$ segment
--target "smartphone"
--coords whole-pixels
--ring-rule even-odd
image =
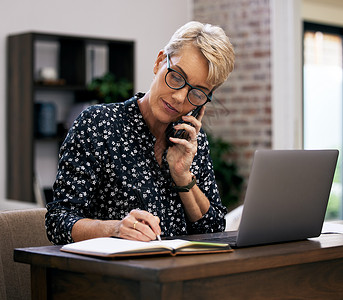
[[[185,122],[181,119],[177,122],[173,122],[169,124],[165,132],[167,146],[172,146],[175,144],[168,139],[171,137],[183,139],[188,139],[188,133],[183,129],[179,130],[175,130],[174,127],[174,126],[181,123],[184,123],[192,125],[191,123]],[[190,115],[193,116],[196,118],[198,115],[202,107],[203,106],[198,106],[198,107],[186,115]]]

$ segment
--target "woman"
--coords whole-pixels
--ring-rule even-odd
[[[59,167],[54,188],[54,202],[47,204],[46,226],[49,239],[56,244],[63,244],[96,237],[109,236],[145,241],[154,240],[158,235],[169,236],[223,231],[225,227],[224,216],[227,210],[222,206],[214,176],[206,136],[201,127],[201,121],[204,115],[206,103],[212,100],[212,94],[227,78],[233,68],[234,54],[231,43],[221,28],[197,22],[190,22],[177,30],[165,48],[159,52],[153,70],[155,75],[149,90],[145,95],[140,93],[124,103],[90,106],[77,118],[61,148]],[[177,137],[169,137],[166,131],[177,131]],[[196,113],[187,116],[196,109]],[[183,131],[183,138],[179,135]]]

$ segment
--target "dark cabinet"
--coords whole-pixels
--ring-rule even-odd
[[[86,37],[31,32],[9,36],[7,43],[7,189],[7,198],[31,202],[35,202],[37,195],[37,187],[42,187],[49,194],[57,168],[58,154],[58,149],[66,134],[68,128],[75,117],[86,106],[99,101],[94,92],[88,90],[87,85],[91,80],[108,72],[114,74],[116,78],[122,78],[132,83],[132,95],[134,88],[134,42]],[[35,185],[38,179],[40,185]]]

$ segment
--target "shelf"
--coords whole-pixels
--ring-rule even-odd
[[[67,132],[65,125],[71,110],[78,103],[91,103],[96,98],[95,93],[88,90],[87,85],[90,79],[105,72],[111,72],[118,78],[124,78],[134,84],[134,42],[110,39],[103,39],[94,37],[76,36],[34,32],[28,32],[9,36],[7,46],[7,131],[7,198],[35,203],[33,177],[43,171],[36,166],[49,166],[43,173],[42,180],[54,177],[56,173],[45,176],[45,173],[57,166],[58,154],[57,148],[63,140]],[[53,103],[56,108],[56,123],[59,124],[57,137],[35,137],[35,124],[34,107],[37,102]],[[52,68],[57,77],[42,81],[43,72],[39,72],[45,68]],[[42,182],[42,186],[52,186],[53,182]],[[45,152],[51,149],[51,153]]]
[[[60,136],[42,137],[44,136],[36,136],[34,137],[35,141],[40,142],[54,142],[59,143],[63,142],[64,138],[63,138]]]
[[[60,85],[46,84],[34,83],[33,87],[37,90],[51,90],[71,91],[88,91],[86,86],[82,85]]]

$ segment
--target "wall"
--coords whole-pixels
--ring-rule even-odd
[[[272,144],[274,149],[295,149],[302,148],[302,30],[301,7],[301,0],[286,0],[282,1],[274,0],[270,0],[271,8],[271,33],[272,87],[272,138],[273,136]]]
[[[39,0],[24,1],[14,0],[2,0],[0,14],[0,155],[0,165],[6,166],[5,142],[6,128],[6,35],[30,30],[134,40],[136,41],[136,90],[146,91],[152,78],[152,65],[157,52],[167,41],[176,28],[192,18],[194,5],[194,19],[221,25],[231,37],[236,48],[237,56],[236,68],[229,80],[215,96],[217,100],[216,104],[208,109],[207,125],[212,132],[234,142],[236,146],[236,156],[243,174],[248,175],[251,162],[251,153],[257,147],[278,147],[287,148],[298,147],[299,138],[295,136],[301,126],[301,109],[293,109],[300,104],[301,87],[295,84],[300,73],[297,61],[289,71],[287,77],[282,77],[287,61],[274,54],[285,49],[283,54],[301,57],[299,41],[294,41],[291,47],[273,27],[277,23],[283,26],[281,32],[299,21],[299,17],[289,14],[280,20],[274,16],[270,6],[287,2],[294,6],[289,10],[298,11],[300,1],[302,5],[301,16],[305,20],[343,26],[343,1],[339,0],[209,0],[141,0],[103,0],[96,3],[89,0],[60,1],[54,2]],[[0,198],[5,197],[5,166],[0,171]],[[298,33],[288,33],[288,43]],[[294,99],[285,101],[290,90],[294,93],[287,99]],[[271,36],[269,31],[273,32],[273,37],[280,37],[277,42]],[[279,14],[282,18],[283,9],[278,7]],[[274,76],[280,77],[276,82]],[[298,124],[293,124],[296,119]]]
[[[324,24],[338,26],[343,26],[343,1],[339,0],[328,0],[324,1],[320,0],[302,0],[302,18],[307,21],[322,23]]]
[[[151,81],[153,64],[158,52],[169,39],[172,33],[180,26],[190,20],[192,7],[191,0],[146,0],[142,1],[136,0],[103,0],[99,1],[83,0],[75,0],[71,1],[63,0],[57,1],[35,0],[26,1],[14,0],[1,0],[0,19],[0,151],[0,165],[4,167],[0,168],[0,199],[5,197],[6,181],[6,149],[5,145],[6,140],[6,37],[10,34],[29,31],[37,31],[58,33],[133,40],[136,42],[135,57],[136,62],[135,69],[136,79],[136,91],[147,91]]]
[[[215,94],[215,102],[220,103],[212,116],[206,118],[209,129],[215,134],[233,143],[235,150],[232,156],[238,163],[241,174],[247,178],[249,173],[254,150],[258,148],[272,148],[271,82],[271,60],[270,5],[268,0],[244,0],[236,1],[218,0],[214,1],[202,0],[194,0],[194,19],[219,25],[224,28],[235,48],[236,56],[235,68],[228,80]]]
[[[235,153],[231,157],[237,160],[241,174],[247,179],[249,174],[253,151],[258,148],[291,149],[302,148],[302,21],[304,20],[336,25],[343,25],[343,0],[233,0],[194,0],[194,19],[204,22],[217,24],[224,28],[234,44],[236,51],[236,65],[233,73],[215,96],[219,104],[212,115],[206,118],[210,129],[214,133],[233,143],[235,147]]]

